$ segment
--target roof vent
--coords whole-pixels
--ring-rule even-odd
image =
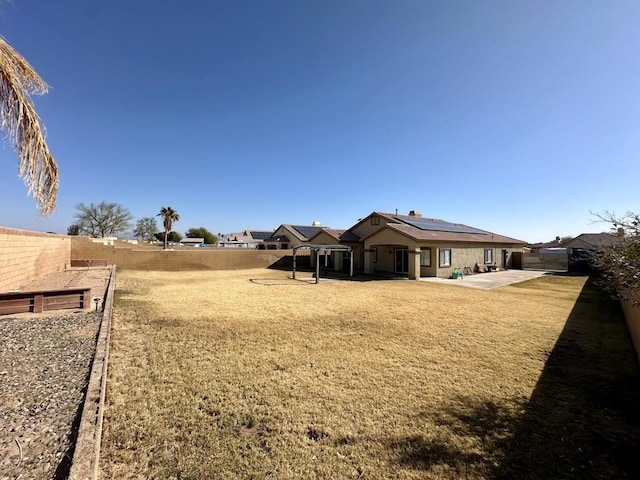
[[[417,210],[412,210],[409,212],[409,216],[421,218],[422,216],[421,212]]]

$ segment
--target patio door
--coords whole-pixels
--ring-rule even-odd
[[[408,249],[404,248],[405,249],[395,249],[395,268],[394,273],[401,274],[408,274]]]

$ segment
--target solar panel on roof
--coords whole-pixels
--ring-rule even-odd
[[[318,233],[322,228],[321,227],[307,226],[292,226],[292,228],[296,230],[298,232],[304,237],[308,239],[312,237]]]
[[[251,236],[255,239],[258,240],[264,240],[271,237],[273,232],[261,231],[250,231]]]
[[[399,217],[394,217],[400,221],[406,223],[422,230],[431,231],[439,231],[455,233],[486,234],[486,232],[475,228],[462,225],[459,225],[444,221],[417,217],[413,218]]]

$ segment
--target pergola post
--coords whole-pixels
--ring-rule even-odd
[[[293,250],[293,273],[292,277],[295,281],[296,269],[296,254],[297,250],[295,247]]]
[[[354,271],[354,264],[353,253],[353,249],[351,249],[349,250],[350,260],[350,277],[353,277]]]
[[[322,251],[325,257],[325,263],[324,270],[326,274],[327,265],[328,265],[327,253],[343,252],[348,251],[350,256],[350,277],[353,277],[354,269],[353,248],[349,246],[337,245],[299,245],[292,248],[293,254],[293,267],[292,278],[296,279],[296,256],[297,250],[301,248],[315,252],[315,257],[311,254],[310,257],[312,260],[315,258],[315,283],[318,284],[320,276],[320,263],[319,258]]]

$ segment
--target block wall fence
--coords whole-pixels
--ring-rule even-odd
[[[71,240],[69,236],[36,232],[0,227],[0,292],[5,292],[19,288],[23,285],[44,276],[64,270],[70,265],[71,253]]]
[[[171,251],[160,250],[156,247],[137,246],[123,242],[116,242],[112,245],[97,243],[85,237],[81,237],[51,234],[0,227],[0,293],[18,289],[23,285],[37,279],[70,267],[72,260],[106,260],[108,265],[115,265],[119,268],[146,270],[181,271],[192,270],[228,270],[258,268],[265,268],[281,264],[288,265],[287,259],[292,255],[291,250],[264,250],[233,248],[187,248]],[[640,363],[640,308],[637,304],[640,300],[640,293],[636,293],[629,299],[621,302],[626,322]],[[308,265],[308,252],[300,252],[299,256],[300,266]]]
[[[71,255],[71,260],[82,260],[105,259],[109,265],[116,265],[118,269],[127,268],[141,270],[177,271],[200,270],[235,270],[240,269],[263,268],[276,265],[284,261],[293,254],[291,250],[263,250],[239,248],[216,248],[212,247],[202,248],[184,247],[174,250],[163,250],[145,245],[138,246],[122,242],[115,242],[113,246],[94,242],[85,237],[70,237],[72,242]]]
[[[628,298],[621,301],[621,303],[623,312],[630,335],[632,342],[634,346],[638,362],[640,362],[640,292],[628,292]]]
[[[164,251],[155,247],[143,245],[139,246],[116,240],[112,246],[97,243],[86,237],[51,234],[0,227],[0,293],[19,289],[25,284],[37,279],[70,267],[72,260],[106,260],[108,265],[115,265],[119,268],[146,270],[181,271],[194,270],[227,270],[261,268],[281,265],[288,266],[292,250],[265,250],[232,248],[184,248]],[[308,265],[308,254],[298,254],[300,267]]]

